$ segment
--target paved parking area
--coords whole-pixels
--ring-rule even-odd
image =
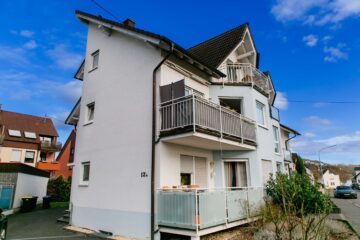
[[[8,217],[8,232],[7,239],[10,240],[53,240],[72,239],[76,240],[87,239],[99,239],[99,238],[87,236],[82,234],[78,234],[70,232],[63,230],[64,224],[60,223],[57,223],[56,219],[63,215],[65,209],[58,208],[58,209],[37,210],[29,213],[20,213],[12,215]]]
[[[358,199],[338,199],[332,198],[333,202],[341,209],[341,212],[351,224],[356,231],[360,234],[360,193],[358,190]]]

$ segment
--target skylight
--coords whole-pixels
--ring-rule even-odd
[[[25,131],[24,133],[26,138],[35,139],[36,139],[36,133],[32,132],[27,132]]]
[[[21,132],[18,130],[12,130],[10,129],[8,130],[9,136],[21,137]]]

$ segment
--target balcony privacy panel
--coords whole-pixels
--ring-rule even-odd
[[[263,206],[264,202],[264,189],[262,188],[250,188],[248,193],[248,197],[250,213],[250,217],[258,216],[260,213],[261,207]]]
[[[196,210],[195,206],[196,202],[195,197],[195,192],[159,192],[158,197],[158,224],[161,225],[169,226],[188,229],[196,229],[195,220]]]
[[[169,101],[173,99],[179,98],[185,96],[185,85],[184,80],[181,80],[167,85],[161,86],[160,87],[160,98],[161,102],[164,102]]]
[[[228,221],[230,222],[239,220],[244,219],[248,217],[248,207],[247,194],[247,190],[235,190],[233,191],[228,191],[227,194],[227,205],[228,211],[227,209],[228,217]]]
[[[211,192],[199,192],[199,219],[200,229],[202,229],[222,224],[226,223],[226,211],[225,206],[226,202],[226,196],[225,191],[215,191]]]

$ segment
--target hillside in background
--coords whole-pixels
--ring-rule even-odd
[[[329,164],[322,162],[322,168],[323,170],[328,169],[331,171],[329,172],[339,175],[342,182],[345,182],[353,177],[354,173],[354,167],[360,167],[360,165],[350,164],[337,164],[335,165]],[[305,166],[311,170],[314,176],[315,180],[319,180],[320,176],[319,166],[319,162],[314,160],[304,159],[305,165]]]

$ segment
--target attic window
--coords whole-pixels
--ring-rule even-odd
[[[25,130],[24,134],[26,138],[35,139],[36,139],[36,133],[32,132],[26,132]]]
[[[21,137],[21,132],[18,130],[12,130],[10,129],[8,130],[9,136]]]

